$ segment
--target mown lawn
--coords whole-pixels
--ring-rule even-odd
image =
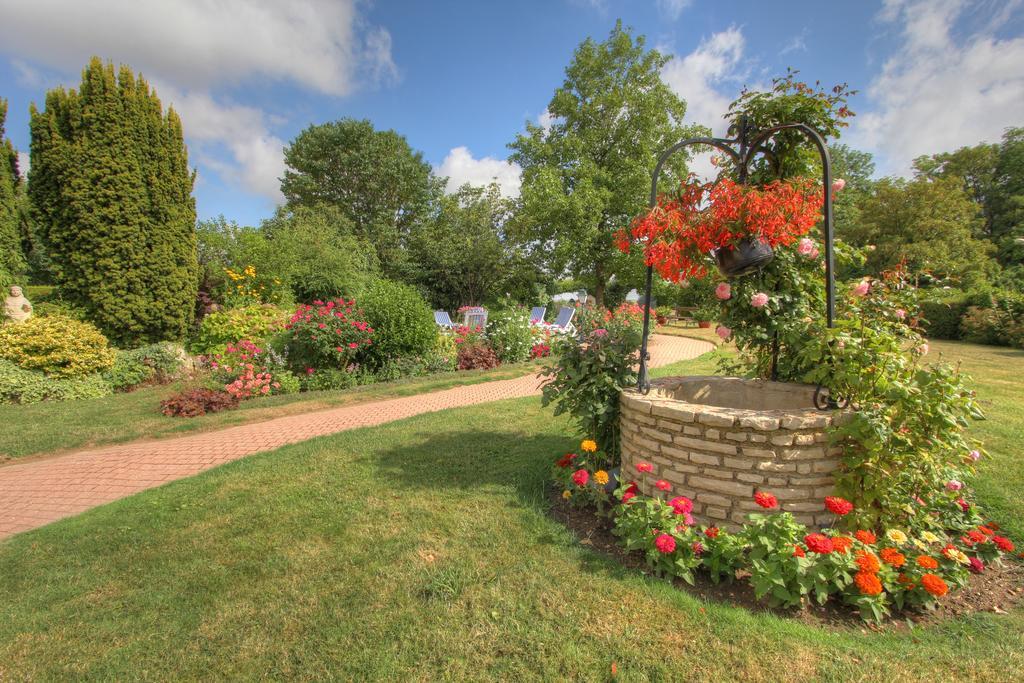
[[[981,614],[914,631],[824,630],[794,620],[705,602],[595,554],[547,515],[547,477],[552,456],[576,445],[567,424],[530,398],[420,416],[380,427],[346,432],[244,459],[0,543],[0,679],[200,679],[280,677],[361,680],[610,680],[614,665],[621,680],[1010,680],[1024,668],[1024,612]],[[1024,372],[1024,354],[970,346],[934,345],[969,358],[994,418],[979,427],[994,453],[982,470],[978,487],[1003,505],[1000,516],[1019,533],[1024,506],[1014,495],[1020,474],[1010,438],[1023,433],[1017,408],[1024,390],[1004,382]],[[658,372],[707,372],[714,365],[707,356]],[[991,378],[978,373],[991,361]]]
[[[466,371],[364,386],[342,391],[323,391],[275,396],[244,402],[237,409],[189,419],[167,417],[160,414],[160,402],[182,388],[182,383],[151,387],[101,398],[58,403],[45,402],[25,406],[0,404],[0,423],[18,427],[0,431],[0,461],[42,453],[150,438],[174,436],[266,420],[292,414],[410,395],[488,381],[513,378],[537,371],[541,363],[531,362],[510,365],[492,370]]]

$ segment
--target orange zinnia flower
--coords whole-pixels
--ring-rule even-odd
[[[865,571],[861,571],[856,574],[854,579],[857,586],[861,593],[865,595],[873,596],[881,594],[883,590],[883,586],[876,575]]]
[[[922,586],[927,592],[936,597],[942,597],[948,593],[948,585],[937,575],[926,573],[921,578]]]
[[[843,536],[832,537],[833,547],[836,552],[845,553],[849,552],[853,543],[853,539]]]
[[[880,569],[880,565],[876,556],[871,553],[863,551],[858,551],[856,555],[856,562],[861,571],[871,574],[877,573]]]
[[[882,560],[886,563],[897,568],[904,566],[906,562],[906,557],[895,549],[893,548],[886,548],[881,550],[880,555]]]
[[[876,538],[875,534],[870,531],[864,530],[857,530],[854,535],[858,540],[867,545],[872,545],[876,543]]]
[[[929,556],[920,555],[916,560],[917,564],[921,567],[927,569],[935,569],[939,567],[937,560]]]

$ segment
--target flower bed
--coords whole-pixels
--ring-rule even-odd
[[[782,507],[803,524],[824,526],[834,519],[821,502],[824,496],[833,494],[832,472],[839,467],[842,449],[829,446],[827,430],[839,415],[814,409],[812,386],[723,377],[674,377],[653,381],[650,394],[646,396],[633,389],[624,391],[621,398],[622,477],[642,480],[636,464],[649,461],[655,468],[655,479],[672,481],[676,491],[694,500],[693,514],[699,519],[729,527],[744,523],[747,513],[755,508],[752,498],[756,490],[770,487],[782,501]]]

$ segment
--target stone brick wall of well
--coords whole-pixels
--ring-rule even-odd
[[[650,398],[628,390],[621,397],[622,480],[636,480],[645,494],[666,496],[652,487],[654,482],[663,478],[673,486],[667,497],[682,495],[694,500],[694,515],[699,521],[733,528],[744,521],[748,512],[761,510],[753,501],[755,491],[766,491],[776,495],[783,510],[791,511],[800,522],[823,527],[835,520],[823,505],[823,497],[833,494],[833,473],[839,466],[842,449],[829,446],[827,431],[835,416],[815,411],[754,411],[695,405],[664,398]],[[654,472],[645,476],[635,470],[640,461],[652,463]]]

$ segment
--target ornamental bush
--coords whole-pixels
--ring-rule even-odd
[[[383,365],[388,359],[406,356],[422,356],[434,347],[438,333],[431,308],[419,293],[412,287],[398,282],[381,279],[368,287],[360,302],[366,320],[375,331],[373,344],[363,349],[359,357],[372,367]]]
[[[487,325],[487,333],[489,344],[502,363],[511,363],[524,361],[529,358],[532,345],[532,333],[529,316],[529,311],[521,307],[516,307],[494,313],[489,319]]]
[[[237,407],[240,399],[226,392],[207,388],[194,388],[179,393],[161,402],[161,414],[172,417],[196,417]]]
[[[486,343],[479,342],[477,343],[464,343],[460,345],[458,351],[457,364],[458,370],[490,369],[498,367],[501,363],[494,351]]]
[[[275,306],[266,304],[259,304],[213,312],[204,317],[190,346],[193,353],[208,355],[224,353],[227,345],[245,339],[261,345],[283,329],[287,316],[285,312]]]
[[[374,329],[365,319],[362,310],[357,308],[354,300],[337,299],[325,302],[321,301],[299,306],[286,325],[286,351],[289,363],[293,369],[304,372],[311,368],[316,369],[330,368],[347,369],[361,353],[366,352],[375,342],[377,336]]]
[[[10,324],[0,327],[0,357],[13,362],[23,369],[40,371],[52,377],[80,377],[109,369],[114,364],[115,353],[102,333],[91,324],[61,316],[33,317],[21,324]]]
[[[45,401],[63,401],[103,397],[112,394],[112,386],[98,373],[66,378],[48,376],[42,372],[26,370],[7,360],[0,359],[0,404],[20,404],[25,405]]]
[[[183,361],[180,347],[170,343],[164,342],[126,351],[118,351],[113,366],[102,374],[104,378],[116,391],[125,391],[145,383],[154,382],[166,382],[175,376],[182,367]]]

